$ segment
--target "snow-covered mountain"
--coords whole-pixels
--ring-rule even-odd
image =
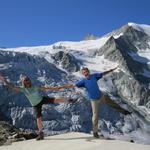
[[[150,132],[149,128],[150,122],[150,93],[150,84],[149,86],[150,78],[150,26],[130,23],[101,37],[77,42],[65,41],[58,42],[48,46],[26,47],[0,49],[0,73],[6,76],[16,84],[20,85],[19,80],[21,74],[26,74],[30,76],[35,84],[47,84],[51,85],[73,83],[81,77],[80,70],[79,72],[81,66],[87,66],[93,72],[106,71],[119,65],[117,70],[103,78],[99,83],[102,91],[106,93],[118,103],[122,106],[134,112],[132,116],[125,117],[104,105],[101,107],[100,118],[100,125],[103,132],[114,134],[121,134],[133,136],[137,142],[148,143],[147,137],[150,138]],[[43,117],[44,123],[44,127],[47,133],[51,134],[68,131],[76,131],[91,132],[91,109],[84,90],[78,89],[71,89],[69,90],[62,90],[58,92],[54,91],[45,92],[49,95],[75,97],[79,99],[76,105],[68,104],[60,104],[44,106]],[[33,123],[34,116],[30,105],[26,99],[22,94],[15,93],[9,90],[0,83],[0,110],[7,120],[9,120],[14,125],[19,128],[31,130],[36,130],[35,122]],[[142,135],[144,139],[137,138]]]

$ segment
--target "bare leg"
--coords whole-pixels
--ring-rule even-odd
[[[61,98],[59,97],[54,99],[54,103],[67,103],[69,99],[70,98]]]
[[[74,103],[78,100],[76,99],[74,99],[67,97],[44,97],[44,101],[43,104],[56,103]]]
[[[38,117],[37,120],[37,126],[40,134],[41,131],[42,132],[43,127],[42,124],[42,117]]]
[[[44,134],[42,130],[43,126],[42,128],[42,117],[41,116],[37,118],[37,125],[39,132],[37,138],[36,136],[36,140],[43,140],[44,138]]]

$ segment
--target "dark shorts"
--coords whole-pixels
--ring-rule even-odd
[[[48,103],[53,104],[55,99],[54,97],[43,97],[42,101],[38,104],[35,106],[33,106],[35,112],[36,118],[38,118],[42,116],[42,105],[45,104],[50,104]]]

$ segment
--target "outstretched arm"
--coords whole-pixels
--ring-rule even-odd
[[[69,88],[73,88],[77,87],[73,84],[66,84],[61,86],[60,85],[60,89]]]
[[[72,88],[79,87],[77,88],[85,87],[85,84],[83,79],[78,81],[74,84],[67,84],[60,86],[61,89],[68,88]]]
[[[4,82],[6,85],[8,87],[17,92],[20,92],[20,88],[18,87],[17,87],[10,82],[8,82],[6,78],[1,75],[0,76],[0,80]]]
[[[117,69],[118,67],[119,66],[116,67],[113,69],[103,72],[103,75],[105,75]]]
[[[63,88],[60,86],[40,86],[40,89],[43,90],[59,90]]]
[[[78,87],[76,85],[72,84],[64,84],[66,85],[56,86],[55,87],[49,86],[41,86],[40,89],[43,90],[58,90],[68,88],[73,88]]]

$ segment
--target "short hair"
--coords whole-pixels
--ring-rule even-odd
[[[87,68],[89,67],[83,67],[82,66],[81,71],[86,70],[89,72],[91,71]]]

